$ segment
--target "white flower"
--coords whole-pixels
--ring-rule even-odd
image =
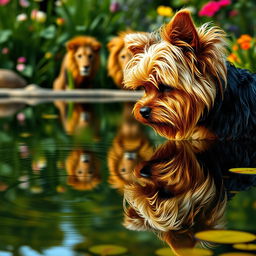
[[[25,13],[20,13],[22,14],[17,15],[16,20],[20,22],[23,21],[27,20],[28,17],[27,16]]]
[[[34,20],[35,20],[40,23],[44,23],[46,20],[46,13],[42,11],[38,10],[32,10],[31,15],[31,19]]]

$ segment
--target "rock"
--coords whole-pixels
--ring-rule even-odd
[[[27,83],[26,82],[23,78],[14,72],[15,71],[4,69],[0,69],[0,88],[11,88],[9,89],[16,88],[21,88],[25,87]]]

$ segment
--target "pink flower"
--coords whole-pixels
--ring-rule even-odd
[[[223,7],[231,4],[231,0],[220,0],[218,3],[220,7]]]
[[[16,117],[19,122],[22,123],[25,121],[25,117],[26,118],[24,113],[23,112],[19,112],[21,113],[18,113]]]
[[[16,65],[16,69],[21,72],[25,69],[25,65],[22,63],[20,63]]]
[[[114,13],[120,10],[120,4],[117,2],[112,2],[109,8],[110,12]]]
[[[0,5],[5,5],[9,3],[11,1],[9,0],[0,0]]]
[[[236,10],[232,10],[229,12],[229,16],[232,17],[237,16],[239,12]]]
[[[206,3],[199,12],[199,16],[205,16],[210,17],[214,16],[216,12],[220,9],[220,6],[218,2],[214,1],[209,1],[211,2]]]
[[[27,0],[19,0],[20,7],[21,6],[25,8],[29,7],[30,5],[29,1]]]
[[[17,60],[18,63],[25,63],[26,62],[26,58],[24,57],[19,57]]]
[[[4,55],[9,53],[9,49],[6,47],[4,48],[3,48],[1,52],[3,53],[1,54],[5,54]]]

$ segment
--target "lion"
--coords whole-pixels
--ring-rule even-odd
[[[87,88],[91,86],[91,81],[94,77],[99,67],[100,61],[99,51],[102,45],[94,37],[86,36],[77,36],[66,43],[66,48],[67,52],[63,59],[59,75],[54,82],[53,86],[54,90],[63,90],[67,88],[68,84],[68,73],[69,71],[73,79],[75,88]]]
[[[115,37],[109,42],[107,46],[110,53],[108,59],[107,67],[108,71],[108,75],[113,79],[115,83],[118,87],[123,88],[122,84],[123,78],[123,71],[126,65],[131,58],[131,54],[125,46],[124,38],[127,34],[132,32],[120,32],[117,37]]]

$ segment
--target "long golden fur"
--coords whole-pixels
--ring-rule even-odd
[[[99,169],[99,163],[95,156],[93,152],[88,151],[81,149],[77,149],[72,151],[66,160],[66,170],[68,175],[67,180],[67,184],[72,186],[77,190],[91,190],[97,186],[98,186],[101,181],[101,179]]]
[[[226,204],[226,196],[222,196],[224,190],[224,186],[217,187],[212,176],[203,169],[197,160],[196,153],[200,152],[205,150],[206,146],[203,142],[197,141],[193,142],[187,141],[169,141],[156,150],[152,157],[148,161],[144,161],[135,168],[133,182],[125,186],[124,191],[124,211],[125,213],[124,224],[128,229],[135,230],[150,230],[156,233],[176,251],[182,247],[193,247],[196,242],[193,234],[200,230],[216,228],[220,228],[223,224],[223,216]]]
[[[207,138],[215,138],[216,136],[206,129],[197,123],[204,112],[212,108],[218,90],[223,91],[225,85],[227,69],[225,62],[225,51],[226,41],[224,32],[220,29],[216,27],[210,27],[206,24],[196,28],[188,11],[182,10],[175,15],[169,24],[162,27],[159,33],[130,34],[125,37],[126,46],[134,56],[127,65],[124,74],[124,83],[126,88],[133,89],[144,87],[145,91],[144,97],[135,104],[134,113],[136,119],[152,127],[161,135],[170,139]],[[143,110],[151,111],[149,118],[149,113],[142,115]]]
[[[66,43],[66,48],[67,52],[63,59],[60,72],[58,78],[54,82],[53,88],[56,90],[63,90],[67,88],[67,72],[70,72],[74,82],[75,88],[87,88],[91,86],[91,81],[97,73],[99,67],[100,61],[99,51],[102,45],[93,37],[87,36],[79,36],[72,39]]]
[[[126,65],[131,58],[132,56],[131,54],[125,46],[124,37],[131,32],[120,32],[117,37],[115,37],[109,42],[107,46],[110,54],[109,54],[107,66],[108,71],[108,75],[114,80],[115,84],[119,87],[123,87],[123,71]]]
[[[140,161],[144,161],[150,158],[153,152],[153,149],[147,136],[144,134],[140,123],[136,121],[132,115],[132,110],[133,104],[126,103],[123,113],[123,120],[117,134],[114,139],[111,147],[108,153],[108,161],[109,177],[108,181],[114,189],[116,188],[122,191],[124,186],[131,181],[132,176],[132,172],[135,167]]]

